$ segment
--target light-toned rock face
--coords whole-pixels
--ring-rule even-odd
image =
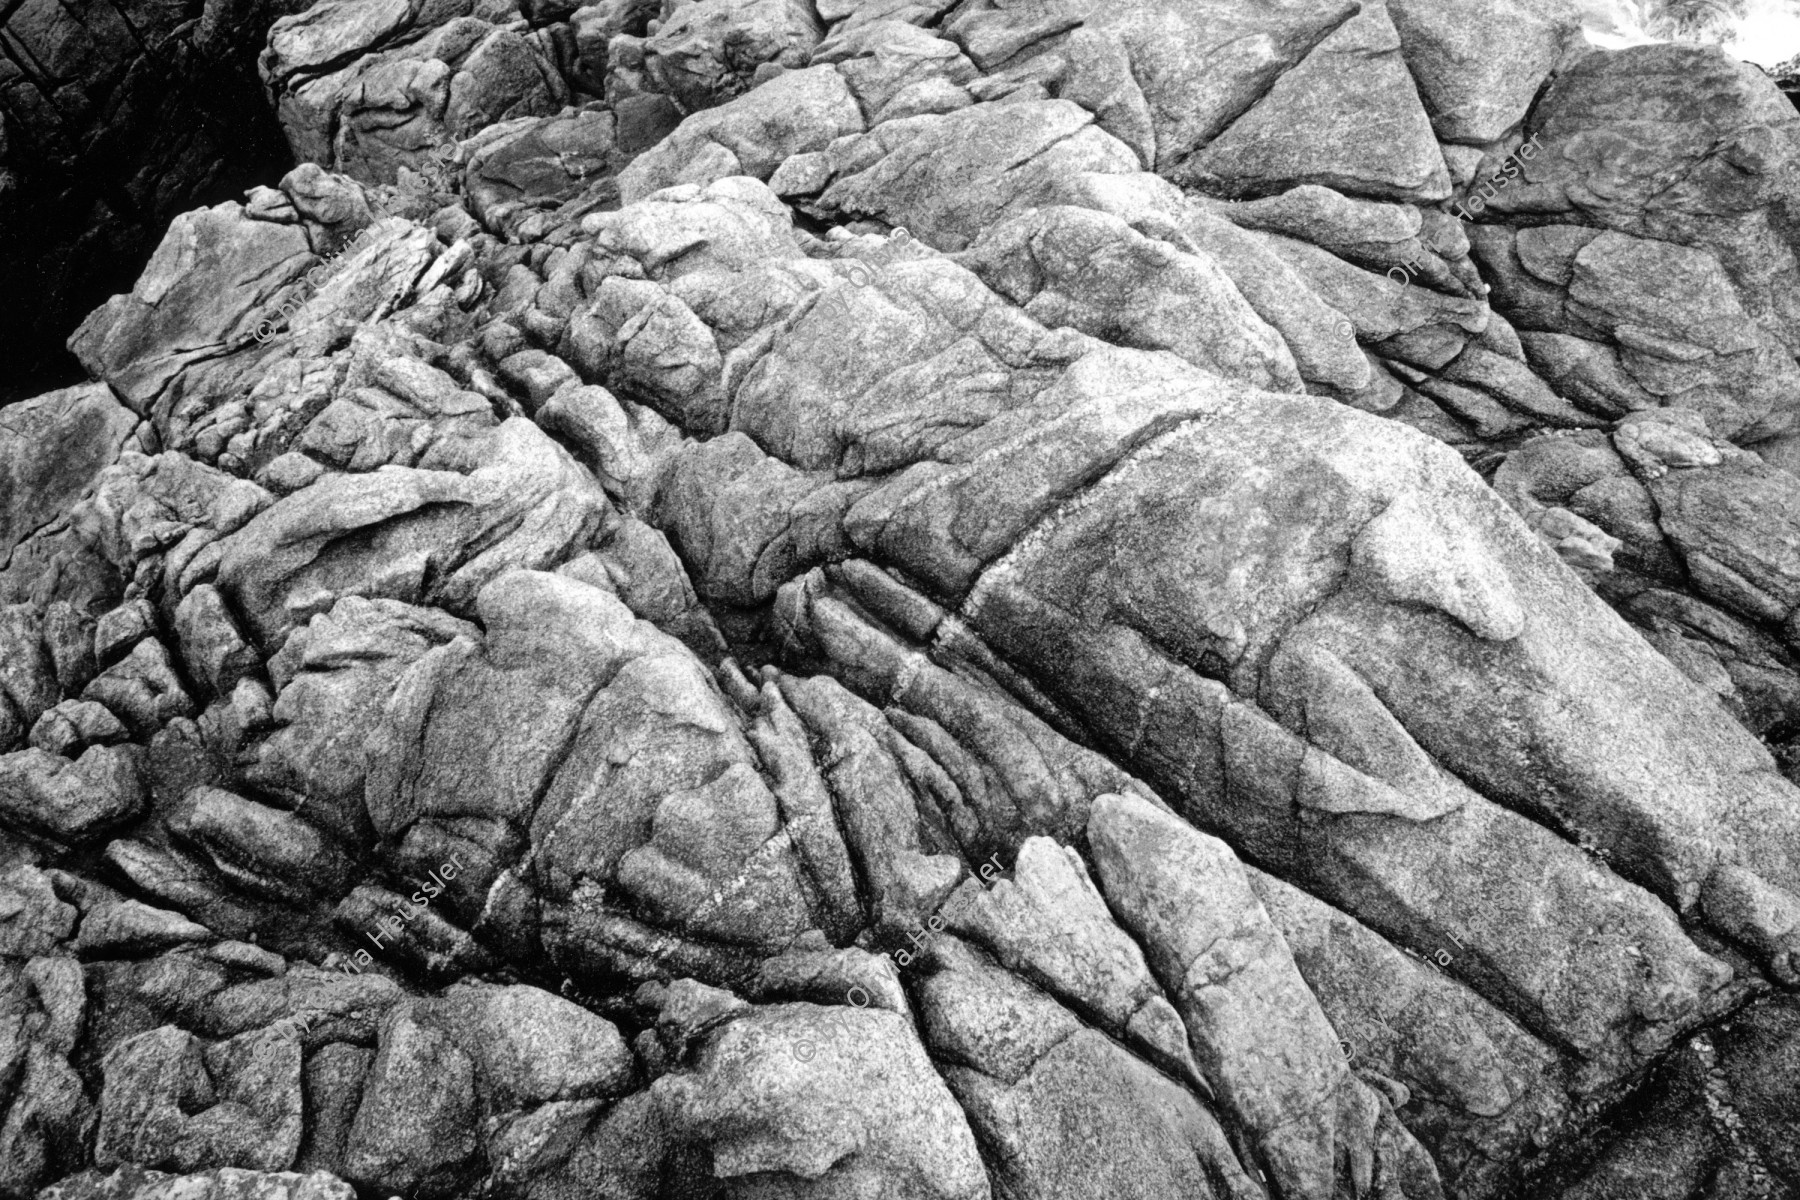
[[[1754,69],[1691,46],[1592,52],[1563,3],[993,3],[327,3],[276,22],[260,65],[299,165],[274,188],[178,218],[134,288],[95,311],[70,342],[93,381],[0,411],[0,1195],[60,1200],[681,1197],[917,1200],[1782,1197],[1800,1186],[1800,506],[1795,229],[1800,118]]]

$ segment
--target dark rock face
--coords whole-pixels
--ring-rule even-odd
[[[91,378],[0,413],[0,1192],[51,1200],[680,1197],[1781,1198],[1800,1188],[1800,309],[1800,118],[1764,75],[1692,46],[1592,51],[1563,3],[959,5],[712,0],[673,5],[328,0],[272,22],[257,66],[300,167],[239,201],[176,214],[139,277],[85,320],[69,344]]]
[[[1800,54],[1768,70],[1770,76],[1788,99],[1800,107]]]
[[[292,162],[254,73],[254,58],[273,20],[304,8],[306,0],[235,0],[229,3],[146,3],[139,0],[20,1],[0,8],[0,342],[7,350],[8,379],[0,382],[0,404],[34,394],[50,384],[81,376],[62,345],[83,314],[111,293],[129,286],[175,215],[190,208],[232,199],[252,184],[273,182]]]

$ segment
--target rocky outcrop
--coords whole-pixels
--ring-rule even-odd
[[[349,4],[329,0],[275,24],[260,64],[300,166],[271,188],[178,218],[135,286],[91,314],[70,344],[95,381],[10,410],[14,491],[0,640],[0,991],[19,1068],[0,1071],[7,1195],[526,1196],[1262,1197],[1777,1196],[1796,1186],[1791,1071],[1800,947],[1800,790],[1783,772],[1800,731],[1800,549],[1789,306],[1797,118],[1765,80],[1693,47],[1590,52],[1560,5],[1061,5]]]
[[[1793,769],[1800,695],[1795,656],[1800,647],[1791,591],[1800,543],[1800,479],[1711,432],[1708,415],[1693,408],[1672,407],[1633,413],[1609,436],[1599,431],[1535,439],[1514,452],[1496,475],[1496,486],[1566,558],[1586,558],[1597,587],[1658,649],[1697,683],[1712,691],[1747,727],[1770,738],[1787,768]]]
[[[7,52],[0,59],[0,267],[0,344],[7,346],[7,379],[0,382],[0,404],[21,399],[81,375],[62,345],[84,314],[113,291],[129,286],[175,216],[196,205],[217,202],[251,185],[272,182],[293,163],[255,74],[254,60],[273,21],[305,7],[305,0],[254,0],[205,6],[151,4],[139,0],[71,5],[25,0],[4,9]],[[104,438],[94,437],[86,452],[96,453]]]

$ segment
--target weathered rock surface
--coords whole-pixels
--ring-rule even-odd
[[[0,59],[0,180],[0,345],[6,348],[7,377],[0,380],[0,403],[11,403],[80,374],[62,343],[84,314],[112,292],[130,286],[176,214],[259,183],[273,182],[291,163],[271,105],[261,96],[254,62],[273,21],[306,7],[306,0],[242,0],[209,8],[132,0],[72,5],[24,0],[4,10],[8,50]],[[100,453],[104,439],[96,437],[81,453]]]
[[[1781,1197],[1797,1187],[1794,988],[1800,984],[1800,514],[1792,225],[1800,120],[1768,81],[1698,48],[1584,49],[1563,4],[993,4],[348,2],[329,0],[275,23],[260,65],[301,167],[244,199],[178,217],[134,288],[95,311],[71,343],[95,381],[9,410],[0,486],[0,926],[0,1193],[63,1200],[181,1196],[862,1197]]]

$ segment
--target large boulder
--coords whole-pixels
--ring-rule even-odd
[[[966,3],[943,11],[907,0],[325,3],[278,24],[262,63],[303,166],[244,199],[178,218],[142,279],[91,317],[74,346],[97,382],[35,404],[16,447],[66,447],[66,464],[0,456],[19,542],[0,629],[0,1189],[109,1200],[170,1194],[619,1196],[1089,1197],[1771,1195],[1793,1180],[1790,990],[1800,978],[1800,792],[1780,769],[1800,744],[1790,325],[1793,116],[1767,83],[1691,46],[1585,51],[1563,4]]]

